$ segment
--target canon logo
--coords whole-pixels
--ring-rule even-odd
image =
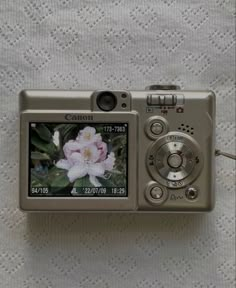
[[[65,119],[68,121],[92,121],[93,119],[93,115],[89,115],[75,114],[65,114]]]

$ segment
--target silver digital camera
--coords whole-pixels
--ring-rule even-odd
[[[46,90],[25,90],[20,93],[20,209],[27,211],[122,211],[135,212],[200,212],[213,210],[214,204],[215,167],[214,163],[215,141],[215,94],[210,91],[181,91],[176,85],[152,85],[141,91],[68,91]]]

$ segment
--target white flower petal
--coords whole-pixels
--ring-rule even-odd
[[[67,174],[68,177],[70,182],[74,182],[77,179],[83,177],[87,174],[88,168],[87,170],[87,165],[79,164],[80,165],[75,165],[71,168],[69,170]]]
[[[105,171],[104,167],[103,167],[102,163],[91,163],[93,164],[88,164],[88,174],[94,176],[103,176],[103,175]]]
[[[94,136],[96,133],[96,129],[93,127],[88,126],[86,127],[82,130],[80,132],[81,134],[88,133],[92,135],[90,136]]]
[[[97,142],[97,147],[99,150],[100,154],[99,161],[104,161],[106,159],[107,153],[107,144],[104,142],[99,142],[98,144]]]
[[[59,168],[69,170],[71,168],[71,164],[68,160],[62,159],[58,161],[55,165],[58,169]]]
[[[95,142],[99,143],[102,142],[102,138],[100,133],[96,133],[98,134],[95,134]]]
[[[55,131],[53,135],[53,143],[57,146],[59,146],[60,143],[59,138],[59,132],[57,131]]]
[[[102,138],[100,134],[101,133],[97,133],[96,135],[96,129],[93,127],[88,126],[79,132],[79,133],[76,139],[76,141],[82,145],[84,147],[91,144],[92,144],[103,141],[102,140]]]
[[[73,164],[84,163],[84,159],[82,155],[80,154],[82,153],[74,152],[68,157],[68,158]]]
[[[102,185],[101,184],[95,176],[91,175],[89,176],[89,180],[91,183],[92,184],[96,187],[101,187]]]
[[[76,139],[77,141],[82,142],[91,142],[91,141],[94,137],[96,133],[96,131],[94,127],[87,126],[87,128],[86,126],[83,130],[82,129],[79,133],[77,138]]]
[[[81,149],[81,154],[85,161],[88,161],[89,163],[93,163],[97,162],[100,156],[100,152],[96,146],[92,144],[92,145],[87,146]]]
[[[113,169],[115,162],[115,156],[113,152],[111,152],[108,156],[106,160],[104,161],[103,162],[105,171],[106,170],[111,171]]]
[[[81,146],[77,141],[71,140],[69,141],[64,145],[63,150],[66,157],[67,159],[72,153],[77,151],[78,152],[81,148]]]

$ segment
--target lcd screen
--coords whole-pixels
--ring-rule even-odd
[[[29,123],[29,147],[30,151],[29,168],[29,197],[128,197],[128,123],[40,123]]]

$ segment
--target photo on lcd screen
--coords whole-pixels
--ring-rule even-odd
[[[94,123],[90,124],[84,123],[30,123],[29,130],[29,141],[30,153],[29,166],[30,172],[29,197],[44,197],[105,197],[128,197],[127,186],[127,168],[128,162],[127,158],[128,136],[128,123],[116,123],[108,124]]]

